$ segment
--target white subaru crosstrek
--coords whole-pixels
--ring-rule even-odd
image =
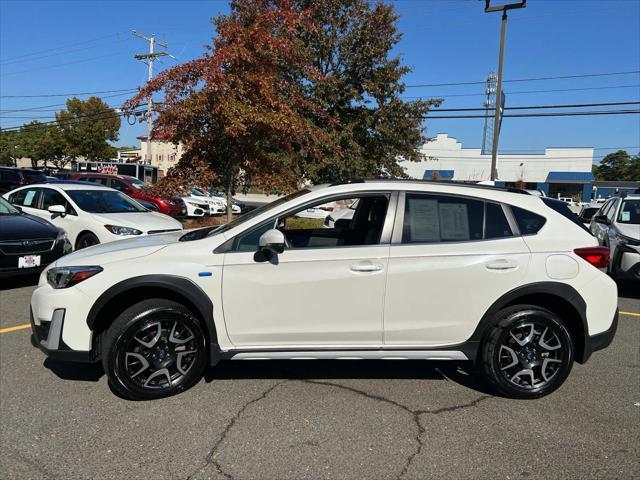
[[[475,363],[501,395],[529,399],[550,393],[565,381],[575,360],[583,364],[593,352],[609,345],[617,328],[617,291],[615,283],[600,269],[607,266],[608,252],[559,201],[498,188],[422,181],[356,181],[305,189],[255,210],[223,226],[133,239],[88,248],[62,258],[44,271],[31,300],[33,343],[53,359],[101,362],[115,391],[131,398],[152,399],[187,389],[200,379],[205,368],[223,359],[415,359],[468,360]],[[344,199],[358,202],[351,220],[328,229],[321,219],[300,218],[299,213]]]

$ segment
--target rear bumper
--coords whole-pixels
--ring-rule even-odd
[[[619,314],[619,310],[616,309],[611,325],[607,330],[595,335],[585,337],[585,342],[584,355],[582,361],[579,363],[583,363],[587,361],[593,352],[607,348],[612,342],[617,330]]]

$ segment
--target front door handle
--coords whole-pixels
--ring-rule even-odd
[[[501,271],[513,269],[517,268],[518,264],[514,261],[507,259],[496,259],[486,263],[486,268],[490,270],[496,270]]]
[[[375,272],[383,270],[383,265],[379,264],[375,264],[371,262],[364,262],[355,264],[350,267],[351,272]]]

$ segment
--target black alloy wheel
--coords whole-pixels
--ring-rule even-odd
[[[100,244],[99,238],[92,233],[83,233],[78,239],[76,243],[76,250],[78,250],[96,245]]]
[[[498,314],[499,321],[491,330],[482,348],[484,373],[487,378],[502,395],[514,398],[536,398],[549,394],[560,386],[566,379],[572,367],[574,356],[574,347],[571,335],[561,319],[551,312],[540,307],[528,305],[520,305],[505,309]]]
[[[153,299],[141,302],[126,310],[115,321],[105,334],[103,356],[103,364],[113,388],[124,396],[133,399],[152,399],[172,395],[190,387],[200,379],[206,363],[207,353],[207,344],[205,335],[199,321],[187,308],[175,302],[159,299]]]

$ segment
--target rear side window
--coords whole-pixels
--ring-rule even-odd
[[[0,179],[1,179],[6,182],[19,182],[20,178],[17,172],[13,170],[1,170],[0,173]]]
[[[513,235],[512,231],[501,205],[492,203],[486,203],[485,239],[491,239],[509,237]]]
[[[541,199],[546,205],[562,215],[573,223],[578,226],[583,230],[587,232],[591,233],[585,226],[580,219],[577,214],[570,210],[566,203],[546,197]]]
[[[433,243],[482,240],[483,234],[484,202],[460,197],[406,193],[402,243]]]
[[[539,215],[524,209],[518,207],[510,206],[521,234],[522,235],[527,235],[536,234],[546,222],[545,218]]]
[[[32,171],[26,170],[24,170],[21,172],[25,180],[29,183],[39,183],[46,182],[46,177],[43,173],[39,172]]]

